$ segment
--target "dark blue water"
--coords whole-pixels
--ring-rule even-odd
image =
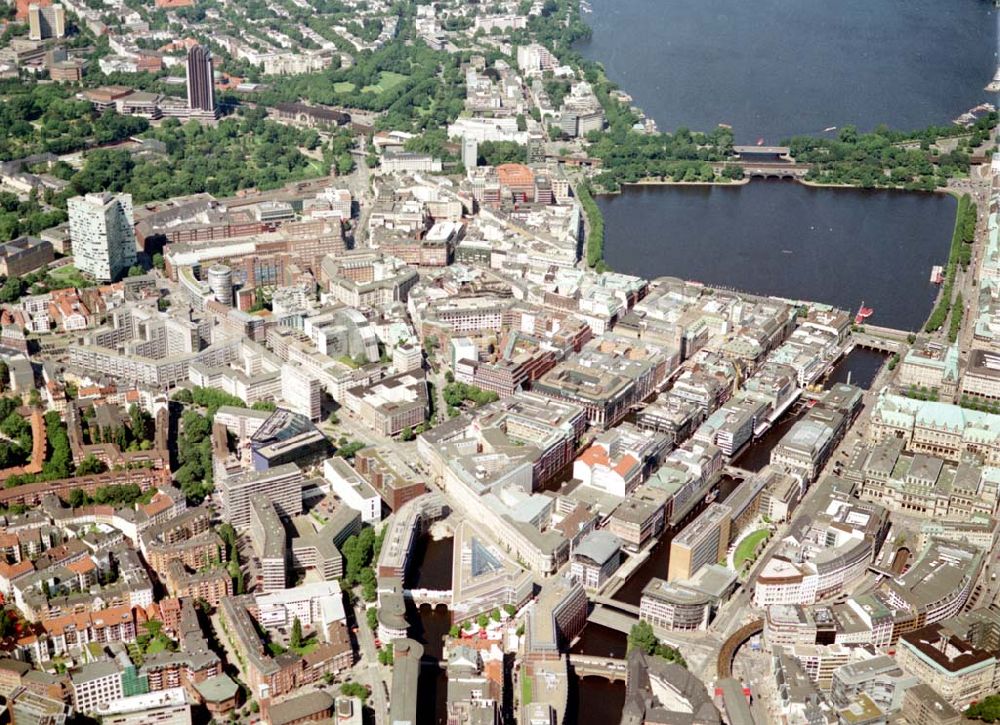
[[[937,288],[928,281],[932,265],[946,262],[957,202],[949,195],[935,194],[812,188],[793,182],[755,180],[744,186],[629,187],[620,195],[599,198],[605,221],[605,258],[614,270],[650,278],[667,275],[762,294],[828,303],[854,311],[862,301],[876,309],[871,323],[913,331],[921,327],[930,311]]]
[[[705,131],[720,123],[732,124],[738,142],[752,143],[761,136],[770,144],[793,134],[818,134],[828,127],[852,124],[868,130],[882,123],[905,129],[943,124],[991,96],[983,90],[996,69],[997,12],[989,0],[673,0],[590,0],[594,11],[583,15],[593,31],[592,39],[578,47],[586,56],[602,63],[613,80],[666,131],[682,126]]]

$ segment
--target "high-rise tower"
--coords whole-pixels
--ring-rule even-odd
[[[198,45],[193,45],[188,51],[186,68],[187,76],[187,100],[189,108],[211,112],[215,111],[215,98],[212,54],[208,48]]]

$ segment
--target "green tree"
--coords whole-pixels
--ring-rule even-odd
[[[107,467],[105,463],[97,458],[92,454],[88,454],[80,463],[77,469],[77,475],[82,476],[97,474],[107,472]]]
[[[967,718],[992,723],[1000,720],[1000,695],[994,694],[986,697],[966,709],[963,714]]]
[[[638,649],[647,654],[652,654],[658,642],[651,625],[645,621],[640,621],[632,626],[627,637],[627,647],[628,651]]]
[[[300,619],[296,616],[293,621],[291,631],[289,643],[292,648],[296,649],[302,646],[303,639],[302,626]]]
[[[368,686],[353,682],[346,682],[341,685],[341,694],[347,697],[356,697],[366,701],[369,694]]]

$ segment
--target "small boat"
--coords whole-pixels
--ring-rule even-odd
[[[943,267],[940,265],[935,265],[932,269],[930,277],[930,281],[935,284],[942,284],[944,280]]]
[[[856,324],[860,325],[874,313],[874,308],[869,307],[865,307],[863,300],[854,319],[855,323]]]
[[[710,504],[715,501],[718,495],[718,489],[713,489],[706,495],[705,502],[706,504]]]
[[[793,254],[793,250],[784,249],[782,252],[784,254]]]
[[[837,126],[830,126],[832,127],[828,127],[823,130],[824,133],[831,132],[837,130]]]
[[[757,139],[756,144],[758,146],[763,146],[764,144],[765,138],[761,137]]]

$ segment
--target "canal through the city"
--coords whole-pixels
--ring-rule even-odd
[[[419,607],[408,601],[407,606],[407,620],[410,626],[409,635],[424,645],[424,655],[418,685],[418,720],[422,723],[437,723],[441,725],[447,721],[446,699],[447,695],[447,679],[442,660],[443,654],[443,640],[451,626],[451,616],[448,608],[442,605],[435,608],[425,604]],[[405,587],[444,590],[450,589],[452,580],[453,538],[434,539],[428,534],[420,537],[415,544],[405,579]]]

